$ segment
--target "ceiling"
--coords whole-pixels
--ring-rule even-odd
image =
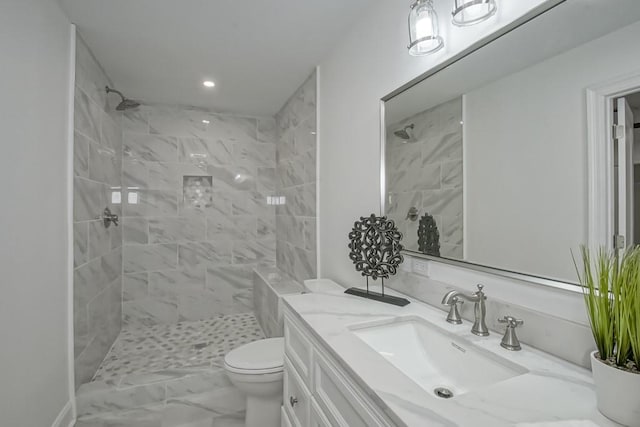
[[[347,32],[350,26],[374,0],[178,0],[58,0],[117,88],[128,97],[146,102],[198,106],[225,112],[253,115],[273,115],[281,108],[288,98]],[[215,89],[205,89],[201,83],[208,78],[216,83]]]

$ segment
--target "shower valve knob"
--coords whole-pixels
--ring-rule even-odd
[[[105,228],[109,228],[109,227],[112,223],[114,226],[118,226],[118,224],[119,218],[117,214],[112,214],[112,213],[108,207],[106,207],[101,215],[96,218],[102,220],[105,227]]]
[[[419,212],[417,208],[414,206],[410,208],[405,219],[408,219],[412,221],[416,221],[417,220],[419,216]]]

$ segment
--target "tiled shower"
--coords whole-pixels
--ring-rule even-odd
[[[96,219],[108,205],[115,214],[123,214],[117,198],[112,200],[113,194],[120,195],[122,134],[119,115],[115,114],[114,104],[109,104],[104,87],[112,84],[84,43],[78,37],[76,63],[76,77],[74,111],[74,304],[74,339],[76,387],[90,380],[121,330],[122,312],[122,227],[105,228],[101,221]]]
[[[405,246],[418,250],[417,235],[419,220],[413,221],[407,217],[410,208],[415,207],[421,216],[428,214],[434,217],[439,233],[440,256],[462,259],[464,249],[463,232],[463,131],[462,98],[456,98],[389,125],[386,132],[386,157],[388,166],[387,179],[387,213],[399,226],[405,237]],[[395,132],[413,124],[410,140],[404,139],[397,136]]]
[[[316,82],[315,73],[293,94],[275,117],[246,117],[175,105],[143,105],[134,110],[116,112],[117,96],[106,94],[104,87],[114,85],[80,37],[76,52],[74,195],[74,289],[75,373],[80,421],[89,425],[98,418],[115,422],[123,414],[145,419],[190,407],[204,399],[211,406],[205,416],[233,421],[242,420],[242,398],[233,390],[222,368],[222,357],[234,347],[265,336],[254,314],[254,269],[274,271],[279,281],[299,282],[316,276]],[[107,228],[98,217],[106,206],[120,218],[120,225]],[[211,394],[226,395],[226,410]],[[260,318],[277,318],[277,313],[261,314]]]
[[[137,112],[124,113],[123,172],[123,317],[125,324],[150,325],[208,318],[217,314],[245,313],[252,311],[252,267],[263,264],[275,264],[275,206],[267,204],[268,198],[275,195],[275,142],[269,133],[274,127],[274,120],[215,115],[202,110],[155,106],[140,108]],[[202,200],[189,199],[189,185],[202,187]]]
[[[276,115],[277,135],[277,156],[276,169],[278,194],[285,196],[285,204],[278,206],[276,214],[277,267],[299,281],[317,276],[316,253],[316,143],[316,76],[314,72],[309,78],[292,96]]]

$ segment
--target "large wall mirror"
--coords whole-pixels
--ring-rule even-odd
[[[634,138],[634,123],[640,120],[640,0],[567,0],[435,72],[430,73],[383,99],[383,212],[397,222],[404,235],[403,244],[410,253],[504,271],[570,283],[577,282],[571,252],[576,253],[580,245],[596,242],[609,246],[617,235],[627,244],[640,244],[638,179],[640,175],[640,133]],[[606,98],[601,123],[591,123],[588,91],[622,79],[636,84],[616,89],[625,95]],[[617,133],[595,159],[589,148],[590,132],[608,125],[606,119],[619,126],[606,132]],[[611,214],[602,216],[604,234],[593,237],[593,206],[605,206]],[[596,186],[604,187],[604,193],[593,193]],[[594,175],[594,169],[605,170],[605,175]]]

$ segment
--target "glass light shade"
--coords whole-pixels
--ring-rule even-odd
[[[419,56],[435,52],[442,48],[444,44],[443,38],[439,35],[438,22],[438,18],[432,4],[432,0],[417,0],[412,4],[408,20],[409,32],[409,44],[408,49],[410,55]]]
[[[454,9],[452,13],[453,17],[452,24],[459,26],[469,26],[483,21],[489,18],[495,14],[497,10],[496,0],[454,0]]]

